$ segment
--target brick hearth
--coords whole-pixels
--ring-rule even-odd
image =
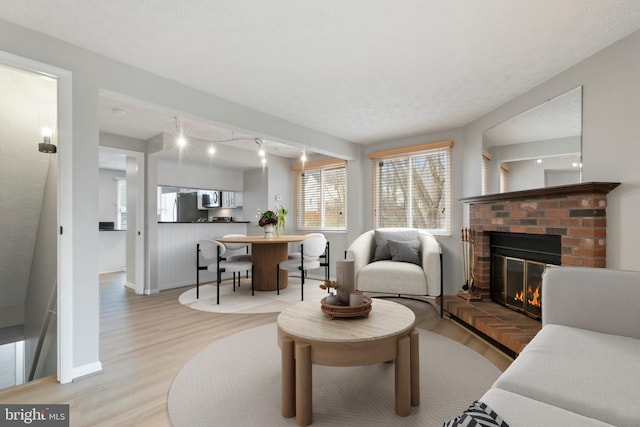
[[[444,308],[452,319],[462,324],[489,341],[495,344],[511,357],[516,357],[542,327],[541,322],[490,301],[467,302],[455,296],[447,296],[444,300]]]

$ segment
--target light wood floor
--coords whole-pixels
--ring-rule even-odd
[[[64,385],[58,384],[53,376],[0,392],[0,403],[13,403],[70,404],[71,426],[171,426],[166,407],[167,394],[173,379],[184,364],[213,341],[236,332],[275,321],[278,313],[258,314],[218,314],[193,310],[180,305],[177,298],[186,288],[169,290],[148,296],[140,296],[123,287],[124,275],[117,273],[100,276],[100,356],[104,371]],[[440,321],[431,306],[420,302],[406,301],[404,303],[416,313],[418,326],[451,338],[475,350],[503,370],[511,363],[511,359],[448,319]]]

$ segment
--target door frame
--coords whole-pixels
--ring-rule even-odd
[[[57,79],[57,114],[58,126],[57,139],[58,185],[57,222],[58,226],[57,287],[57,380],[63,384],[73,381],[73,248],[72,244],[73,232],[72,214],[73,210],[73,175],[72,164],[73,142],[72,119],[72,72],[67,70],[2,51],[0,51],[0,64]]]
[[[133,290],[137,294],[144,294],[144,288],[145,280],[144,276],[145,270],[145,235],[144,237],[145,223],[146,190],[145,181],[145,153],[136,151],[129,150],[106,146],[100,146],[99,150],[105,152],[121,154],[135,159],[137,164],[137,185],[135,219],[135,230],[127,226],[127,241],[130,233],[134,233],[135,239],[134,257],[135,261],[132,267],[129,262],[129,249],[127,244],[126,257],[126,276],[129,277],[129,269],[134,268],[135,283],[131,283],[127,279],[124,285]]]

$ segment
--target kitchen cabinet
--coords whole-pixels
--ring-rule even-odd
[[[235,192],[235,206],[238,207],[242,207],[243,205],[243,193],[241,192]]]
[[[236,207],[235,198],[235,192],[231,191],[222,191],[221,194],[221,206],[224,208],[234,208]]]

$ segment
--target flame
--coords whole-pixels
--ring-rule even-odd
[[[531,286],[528,286],[527,293],[527,304],[533,306],[537,307],[541,307],[540,285],[538,285],[535,290],[536,291],[532,290]],[[515,293],[514,298],[515,301],[524,302],[525,298],[524,291],[520,291]]]
[[[514,297],[514,300],[517,301],[524,302],[524,292],[522,291],[518,292],[517,291]]]
[[[533,294],[530,286],[528,289],[528,295],[532,295],[533,296],[529,299],[527,301],[529,305],[539,307],[541,306],[540,290],[540,286],[539,284],[533,292]]]

